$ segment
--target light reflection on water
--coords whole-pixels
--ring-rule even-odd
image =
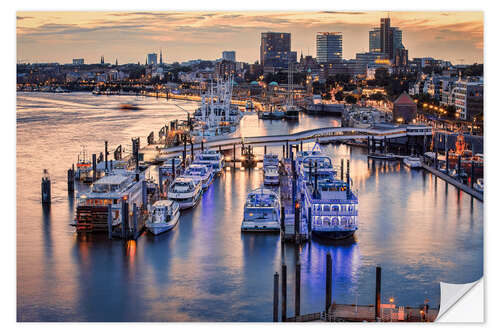
[[[272,321],[272,296],[273,274],[280,270],[282,255],[288,267],[288,314],[293,315],[293,293],[296,249],[290,244],[285,245],[283,254],[279,235],[241,234],[240,227],[246,193],[262,184],[262,170],[247,171],[229,170],[216,179],[196,208],[183,214],[177,228],[157,238],[145,233],[137,242],[108,241],[105,235],[77,236],[70,225],[76,203],[68,198],[66,187],[66,170],[75,160],[82,142],[86,144],[90,152],[102,152],[104,140],[108,140],[111,147],[128,143],[131,137],[139,135],[143,141],[152,129],[157,132],[163,124],[177,117],[185,118],[185,113],[166,100],[111,96],[94,97],[88,94],[37,94],[18,94],[17,155],[17,225],[18,321]],[[393,295],[398,304],[419,305],[428,297],[433,307],[439,303],[439,281],[458,283],[472,282],[482,276],[483,221],[482,204],[427,173],[407,169],[399,163],[368,160],[362,149],[343,145],[327,145],[322,148],[334,158],[335,165],[340,169],[340,159],[350,159],[351,176],[359,193],[359,229],[352,241],[334,244],[316,239],[300,247],[302,282],[301,309],[303,313],[321,311],[324,306],[325,272],[326,253],[331,251],[334,262],[334,301],[341,303],[373,304],[375,265],[382,265],[382,301]],[[339,125],[338,119],[302,116],[296,123],[262,121],[253,116],[245,118],[242,132],[245,136],[287,133],[310,128]],[[53,201],[50,211],[43,212],[40,202],[40,181],[43,168],[49,169],[53,182]],[[117,104],[132,99],[143,106],[143,111],[116,111]],[[194,110],[197,105],[187,102],[178,102],[183,108]],[[268,151],[281,154],[281,147],[268,147]],[[255,153],[262,154],[264,148],[256,148]]]

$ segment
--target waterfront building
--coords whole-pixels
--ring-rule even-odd
[[[151,53],[147,55],[147,65],[157,65],[157,54],[155,53]]]
[[[327,63],[340,62],[342,59],[342,32],[318,32],[316,36],[317,59],[318,63]]]
[[[291,33],[275,32],[265,32],[261,34],[260,57],[260,63],[264,70],[264,72],[273,72],[275,68],[278,69],[283,69],[288,68],[288,63],[291,57]]]
[[[471,120],[475,116],[483,112],[483,83],[482,78],[478,81],[465,80],[461,79],[457,81],[455,87],[452,91],[455,106],[456,110],[456,117],[462,120]]]
[[[236,62],[236,52],[234,51],[223,51],[222,54],[222,60],[230,61],[235,62]]]
[[[72,62],[73,65],[83,65],[84,63],[84,59],[82,58],[76,58],[78,59],[73,59]]]
[[[405,91],[393,102],[393,119],[398,122],[411,123],[415,119],[417,110],[417,105],[409,95]]]

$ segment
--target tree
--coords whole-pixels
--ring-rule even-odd
[[[334,96],[335,96],[335,100],[340,102],[340,101],[344,100],[344,95],[343,91],[340,91],[336,92]]]
[[[354,104],[358,101],[357,100],[354,96],[350,95],[347,95],[345,98],[345,102],[349,104]]]

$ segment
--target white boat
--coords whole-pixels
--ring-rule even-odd
[[[224,160],[222,154],[217,151],[213,150],[206,150],[196,155],[196,157],[194,161],[195,164],[200,164],[212,166],[211,167],[214,173],[218,173],[222,171],[223,169],[224,164]]]
[[[202,189],[206,189],[210,186],[213,181],[213,174],[211,166],[207,164],[191,164],[185,171],[183,175],[183,177],[197,177],[201,178],[202,182]]]
[[[278,167],[279,165],[279,159],[277,154],[265,154],[263,160],[263,166],[264,168],[268,166],[274,166]]]
[[[280,231],[280,219],[281,209],[279,197],[275,191],[263,188],[255,190],[248,194],[244,209],[244,215],[241,227],[241,231]]]
[[[269,165],[264,168],[264,185],[270,185],[272,186],[279,185],[280,180],[279,179],[279,174],[278,167],[273,165]]]
[[[201,106],[194,112],[194,127],[191,135],[197,137],[202,137],[222,136],[230,134],[236,131],[243,115],[237,106],[231,104],[233,81],[232,76],[226,81],[221,79],[217,79],[215,90],[212,83],[207,93],[201,95]]]
[[[159,200],[153,204],[150,208],[150,214],[146,223],[146,227],[152,234],[157,235],[164,232],[168,231],[175,227],[179,220],[180,214],[179,204],[177,202],[170,200]]]
[[[415,156],[408,156],[403,159],[403,163],[410,168],[421,168],[422,166],[420,158]]]
[[[170,186],[167,195],[168,199],[175,201],[180,205],[180,209],[188,209],[194,207],[199,201],[201,197],[202,191],[202,182],[200,178],[189,177],[177,177],[174,181]]]
[[[474,183],[473,188],[477,191],[483,193],[484,189],[484,182],[483,178],[480,178],[476,180],[476,183]]]

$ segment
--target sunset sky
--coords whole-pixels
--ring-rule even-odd
[[[312,12],[219,12],[78,12],[17,12],[17,61],[70,63],[73,58],[84,58],[86,63],[97,63],[103,54],[106,61],[114,63],[116,58],[120,64],[140,61],[144,63],[147,53],[163,51],[163,62],[183,61],[193,59],[220,59],[222,50],[236,50],[237,61],[253,62],[259,59],[260,33],[268,31],[287,32],[292,33],[292,49],[300,53],[316,56],[315,33],[322,31],[339,31],[343,33],[343,59],[351,59],[359,52],[368,52],[368,31],[375,26],[379,26],[380,18],[387,16],[387,12],[336,12],[332,11]],[[408,50],[410,58],[427,56],[459,63],[483,63],[483,12],[390,12],[391,24],[403,30],[403,43]]]

